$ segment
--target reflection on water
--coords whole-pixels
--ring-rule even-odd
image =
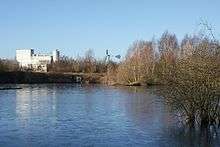
[[[153,94],[155,89],[149,89],[133,87],[109,87],[93,85],[87,86],[64,84],[55,85],[52,84],[48,85],[18,85],[24,88],[17,90],[1,91],[0,96],[0,146],[89,146],[176,146],[219,146],[219,137],[215,131],[203,131],[183,129],[176,124],[176,121],[169,112],[162,98]]]
[[[187,127],[183,127],[179,128],[169,128],[169,130],[165,131],[164,132],[164,136],[168,136],[175,146],[179,146],[202,147],[211,147],[216,146],[216,147],[220,145],[220,139],[218,135],[219,133],[219,129],[218,132],[215,128],[207,129],[201,129],[203,130],[195,129],[190,129]]]

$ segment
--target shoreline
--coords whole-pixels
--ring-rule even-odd
[[[120,86],[127,87],[148,87],[161,86],[161,84],[155,83],[147,83],[135,82],[128,84],[123,84],[115,82],[111,83],[106,82],[105,75],[105,73],[64,73],[46,72],[48,73],[42,72],[31,72],[17,71],[14,71],[10,72],[0,72],[0,85],[15,84],[101,84],[109,86],[122,87]],[[2,90],[13,89],[16,87],[2,87]]]
[[[40,84],[59,83],[83,83],[92,84],[90,83],[96,84],[101,83],[101,79],[103,76],[102,74],[94,73],[90,74],[78,73],[47,73],[33,72],[29,72],[18,71],[14,72],[1,72],[0,75],[0,84]]]

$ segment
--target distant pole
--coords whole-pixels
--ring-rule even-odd
[[[106,50],[106,60],[107,66],[106,64],[107,72],[107,76],[106,74],[107,78],[107,86],[109,83],[109,67],[110,57],[109,50]]]
[[[110,69],[109,65],[110,67],[110,60],[111,54],[110,56],[109,50],[106,50],[106,56],[105,60],[107,65],[106,66],[107,70],[106,68],[107,71],[106,75],[107,73],[106,77],[107,75],[107,84],[109,84],[109,79],[110,71],[109,67]],[[120,59],[121,57],[121,55],[117,55],[115,56],[111,55],[117,59]]]

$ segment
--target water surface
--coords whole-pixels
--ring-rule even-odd
[[[211,138],[207,137],[207,134],[195,133],[191,133],[180,128],[174,116],[170,113],[168,108],[164,103],[164,99],[154,93],[155,89],[119,87],[109,87],[97,85],[91,85],[87,86],[67,84],[51,84],[47,85],[17,85],[24,89],[0,91],[0,146],[25,146],[29,147],[40,146],[125,146],[212,146],[219,146],[219,139],[218,134]]]

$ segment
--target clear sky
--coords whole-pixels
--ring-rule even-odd
[[[13,58],[15,55],[15,50],[19,48],[33,48],[40,52],[47,53],[57,48],[61,50],[61,53],[70,56],[83,55],[86,49],[90,48],[93,49],[97,57],[101,57],[105,55],[105,50],[109,49],[112,54],[124,54],[131,43],[136,40],[141,39],[151,39],[152,37],[159,38],[162,33],[166,30],[176,33],[179,39],[187,33],[197,33],[201,18],[206,20],[213,25],[218,38],[220,35],[220,0],[0,0],[0,58]]]

